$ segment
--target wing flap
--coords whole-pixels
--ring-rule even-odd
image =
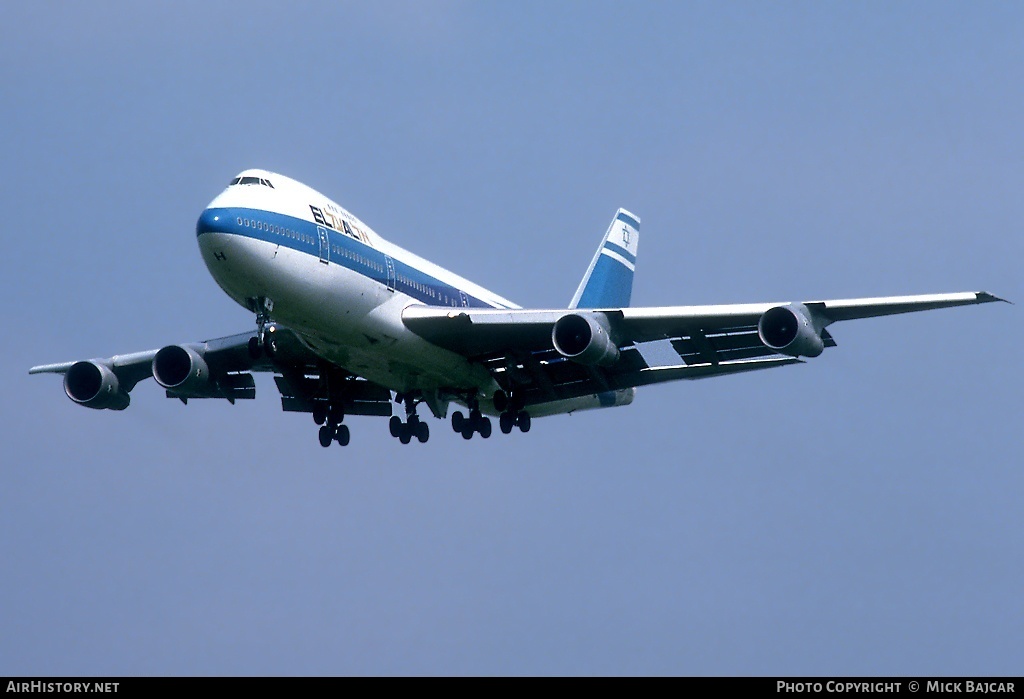
[[[392,407],[391,403],[353,401],[345,404],[345,413],[349,415],[386,417],[392,415]],[[282,411],[290,412],[312,413],[316,405],[315,401],[297,397],[281,397]]]
[[[699,379],[791,365],[804,363],[803,360],[791,357],[776,356],[764,359],[728,361],[717,364],[707,364],[648,368],[636,374],[630,374],[615,378],[616,382],[621,381],[635,387],[670,381]]]
[[[281,396],[283,410],[287,412],[301,412],[312,413],[317,406],[326,410],[329,404],[342,404],[347,415],[376,416],[390,416],[392,412],[391,393],[389,389],[335,368],[322,367],[318,373],[312,374],[292,372],[274,377]]]
[[[182,393],[169,389],[165,391],[167,398],[177,398],[187,402],[188,399],[224,398],[233,404],[236,400],[250,400],[255,399],[255,382],[251,373],[226,373],[217,377],[210,388],[209,394],[198,394],[194,391]]]
[[[717,364],[683,365],[644,368],[640,370],[620,373],[606,373],[599,382],[585,371],[551,376],[551,387],[547,390],[536,384],[518,389],[527,406],[551,401],[578,398],[603,392],[626,389],[679,380],[693,380],[805,363],[797,358],[777,356],[773,358],[724,362]]]

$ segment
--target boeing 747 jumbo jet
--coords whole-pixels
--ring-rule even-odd
[[[335,202],[295,180],[263,170],[245,170],[201,213],[196,230],[201,256],[215,280],[232,299],[256,315],[256,331],[211,340],[110,357],[32,367],[30,373],[62,373],[65,393],[72,401],[88,408],[124,410],[137,383],[152,376],[171,399],[219,398],[233,401],[255,398],[254,372],[273,372],[285,411],[312,413],[322,446],[350,443],[346,415],[390,416],[390,433],[404,443],[429,440],[429,425],[416,414],[422,402],[437,419],[445,419],[452,401],[467,409],[451,412],[451,427],[466,439],[491,436],[491,415],[497,415],[501,432],[529,431],[533,417],[631,404],[637,387],[668,381],[711,377],[796,364],[836,344],[826,327],[840,321],[1002,300],[983,292],[799,302],[700,306],[630,307],[640,225],[639,217],[619,208],[567,308],[528,310],[387,241]],[[668,340],[680,359],[671,366],[648,366],[637,344]]]

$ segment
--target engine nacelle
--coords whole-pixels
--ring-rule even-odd
[[[824,343],[811,311],[801,304],[773,307],[763,314],[758,323],[758,334],[762,342],[772,349],[784,354],[796,357],[802,356],[813,357],[819,356],[824,351]]]
[[[606,319],[601,315],[593,313],[587,314],[572,313],[562,317],[553,325],[552,336],[553,346],[561,355],[579,364],[609,366],[619,359],[619,351],[615,342],[611,338]]]
[[[201,355],[192,348],[179,345],[172,345],[160,349],[153,359],[152,372],[157,384],[178,394],[204,396],[209,394],[211,385],[209,368]]]
[[[73,364],[64,375],[64,388],[67,396],[76,403],[88,408],[122,410],[129,406],[130,400],[128,392],[123,390],[116,375],[110,367],[104,364],[92,361],[81,361]]]

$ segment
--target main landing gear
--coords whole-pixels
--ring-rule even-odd
[[[463,415],[461,411],[456,411],[452,413],[451,422],[453,431],[461,434],[465,440],[471,439],[474,433],[479,433],[481,437],[485,439],[490,437],[492,433],[492,425],[489,418],[482,415],[474,401],[468,417]]]
[[[414,436],[421,443],[426,443],[429,438],[429,426],[416,415],[416,409],[419,398],[411,394],[399,394],[396,400],[400,403],[404,403],[406,412],[406,422],[402,421],[398,415],[394,415],[390,418],[389,427],[391,435],[399,440],[403,444],[409,444]]]
[[[502,391],[496,391],[493,397],[493,402],[496,409],[500,411],[499,426],[503,434],[510,434],[517,425],[523,433],[529,432],[531,425],[531,417],[523,408],[525,407],[521,398],[514,391],[511,396]]]
[[[344,407],[339,403],[318,402],[313,411],[313,417],[316,424],[321,425],[319,432],[319,441],[322,447],[327,448],[335,441],[341,446],[347,446],[350,441],[350,431],[347,425],[341,424],[344,418]]]
[[[525,407],[520,397],[514,393],[510,396],[503,391],[498,391],[494,393],[493,402],[496,409],[500,411],[499,420],[499,428],[503,434],[509,434],[517,425],[523,433],[529,432],[531,425],[531,417],[523,408]],[[478,403],[475,399],[471,399],[467,402],[470,408],[468,416],[459,411],[452,412],[451,422],[453,431],[462,435],[464,439],[470,440],[475,432],[485,439],[491,435],[492,427],[490,419],[481,414]]]

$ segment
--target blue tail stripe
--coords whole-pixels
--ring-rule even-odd
[[[638,221],[634,218],[628,214],[624,212],[619,212],[616,217],[616,220],[621,221],[631,226],[636,230],[640,230],[640,225]]]
[[[600,255],[586,286],[577,304],[577,308],[614,308],[627,307],[630,302],[633,278],[633,272],[620,262],[606,255]]]
[[[624,248],[609,241],[604,244],[603,248],[615,253],[621,256],[632,264],[636,265],[637,257]]]

